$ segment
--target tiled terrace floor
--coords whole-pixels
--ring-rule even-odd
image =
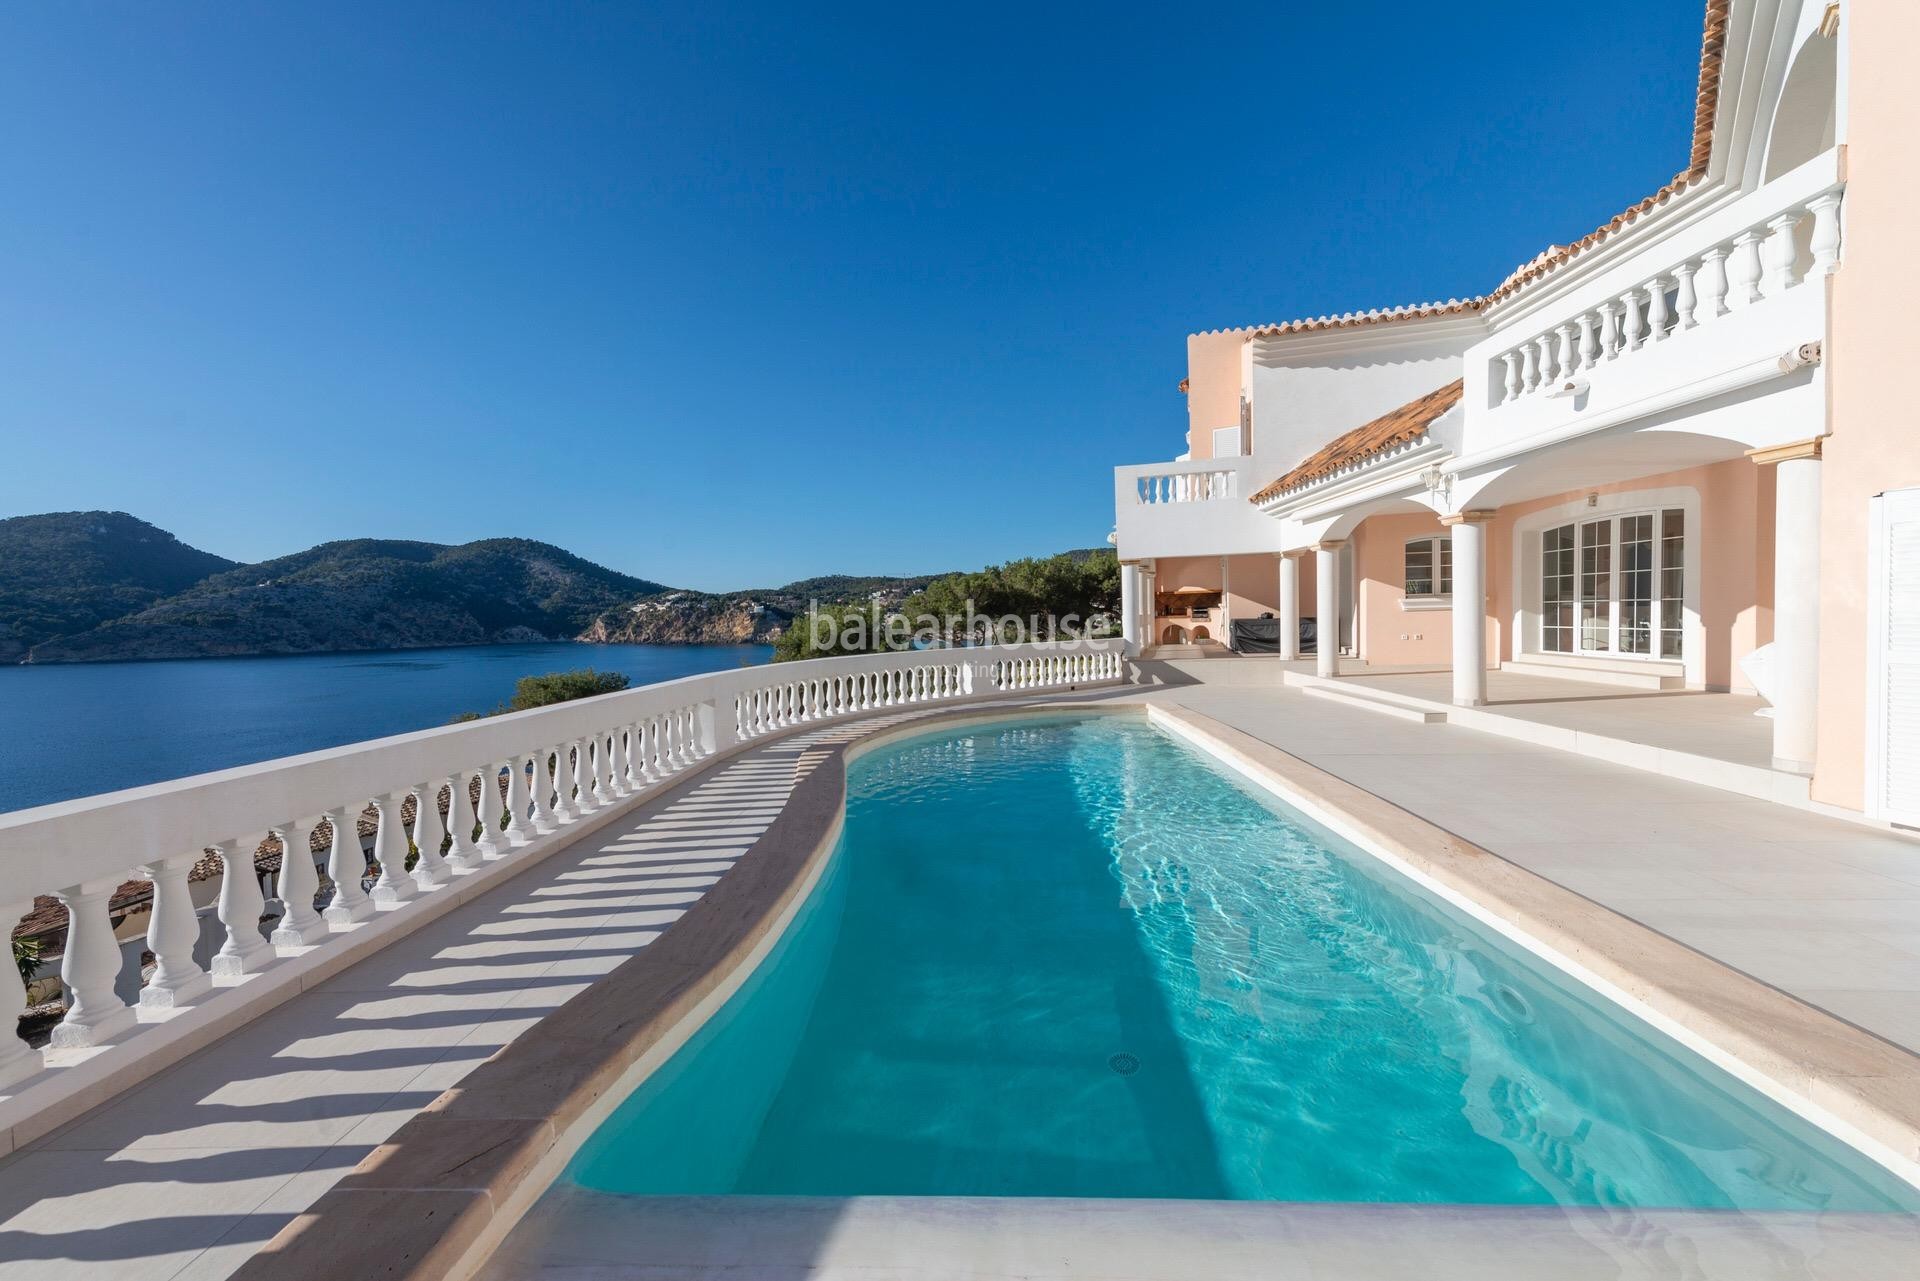
[[[1772,720],[1754,714],[1767,704],[1756,696],[1695,691],[1642,691],[1610,685],[1500,671],[1488,672],[1488,711],[1521,720],[1769,769],[1772,761]],[[1345,677],[1356,685],[1444,703],[1451,700],[1451,674],[1442,672],[1409,672]]]

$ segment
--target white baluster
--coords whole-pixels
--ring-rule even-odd
[[[593,760],[595,744],[591,738],[577,739],[574,763],[574,781],[577,792],[575,804],[580,815],[584,816],[598,811],[601,806],[596,793],[596,767]]]
[[[609,745],[608,772],[603,781],[611,796],[624,797],[632,793],[629,778],[629,743],[624,726],[620,727],[605,737]]]
[[[449,867],[455,874],[473,872],[484,864],[484,852],[474,839],[473,832],[478,823],[474,807],[471,775],[463,771],[452,776],[447,781],[449,792],[448,826],[451,843],[447,856]],[[488,781],[489,776],[483,773],[482,782]]]
[[[1643,344],[1645,332],[1641,290],[1628,290],[1620,299],[1623,321],[1623,352],[1638,351]]]
[[[1728,314],[1729,276],[1727,266],[1727,250],[1723,247],[1716,247],[1704,252],[1696,279],[1699,298],[1697,318],[1701,324]]]
[[[282,913],[269,940],[276,949],[305,948],[326,937],[330,930],[314,906],[318,888],[318,878],[312,853],[311,835],[318,818],[292,820],[278,828],[275,833],[282,845],[281,865],[275,890],[282,906]]]
[[[153,896],[146,941],[155,958],[155,971],[139,995],[139,1006],[151,1009],[170,1009],[186,1004],[211,989],[211,978],[192,956],[201,931],[191,896],[188,874],[200,859],[195,853],[155,861],[135,869],[136,875],[151,882]]]
[[[1575,325],[1568,323],[1557,327],[1558,340],[1556,353],[1557,379],[1563,381],[1570,378],[1576,370],[1575,355]]]
[[[1667,282],[1664,277],[1656,277],[1649,285],[1648,323],[1649,335],[1652,342],[1659,343],[1667,337],[1671,316],[1666,294]]]
[[[540,764],[537,756],[533,759],[531,775],[528,769],[528,759],[523,756],[511,756],[504,763],[505,792],[498,817],[506,826],[499,832],[500,852],[493,857],[504,857],[509,850],[529,844],[541,830],[532,815],[535,796],[540,794]],[[492,781],[495,792],[502,779],[496,776]]]
[[[1517,399],[1520,391],[1520,373],[1517,353],[1511,350],[1502,354],[1500,358],[1504,369],[1504,377],[1503,381],[1504,395],[1501,403],[1509,403]]]
[[[5,1089],[42,1069],[42,1056],[29,1047],[16,1033],[18,1020],[26,1005],[27,993],[17,968],[11,963],[0,966],[0,1089]],[[0,906],[0,924],[8,938],[33,906],[33,900],[27,899]]]
[[[1732,253],[1728,266],[1730,304],[1735,310],[1750,306],[1760,300],[1759,283],[1762,275],[1759,246],[1762,236],[1757,230],[1748,230],[1735,239]]]
[[[1694,280],[1696,267],[1690,262],[1682,264],[1675,269],[1676,289],[1676,316],[1675,333],[1693,328],[1697,323],[1695,315],[1697,304]]]
[[[344,929],[373,915],[374,907],[361,885],[365,869],[365,857],[357,831],[357,811],[344,807],[328,811],[326,816],[333,830],[327,872],[334,885],[334,893],[322,916],[333,929]]]
[[[496,860],[506,857],[515,841],[504,828],[507,817],[500,785],[503,771],[510,773],[520,769],[521,763],[516,757],[503,762],[490,763],[480,772],[479,817],[481,831],[478,844],[483,859]],[[521,827],[526,821],[523,816],[520,822]],[[509,790],[513,787],[509,778]]]
[[[394,906],[407,902],[416,896],[419,888],[405,867],[408,843],[402,818],[402,806],[407,792],[391,792],[376,797],[377,823],[373,856],[380,869],[370,895],[376,905]]]
[[[1830,274],[1838,269],[1842,240],[1842,227],[1839,213],[1843,195],[1837,191],[1823,194],[1809,202],[1808,208],[1813,217],[1810,248],[1813,260],[1812,272],[1818,275]]]
[[[1582,313],[1579,319],[1579,370],[1584,372],[1595,368],[1599,360],[1599,344],[1597,334],[1597,318],[1593,312]]]
[[[135,1023],[135,1013],[113,990],[122,960],[109,915],[109,898],[120,882],[117,877],[91,881],[56,891],[55,896],[68,911],[68,933],[60,970],[68,1005],[64,1019],[51,1030],[50,1047],[55,1049],[92,1047],[103,1043]]]
[[[1764,292],[1767,297],[1778,297],[1799,282],[1795,272],[1798,255],[1795,234],[1802,215],[1794,213],[1778,215],[1767,223],[1768,235],[1765,246]]]
[[[233,839],[220,842],[216,847],[222,863],[222,881],[216,908],[217,917],[226,930],[225,942],[212,959],[213,976],[232,978],[260,972],[273,960],[275,953],[259,930],[265,903],[254,858],[257,841],[249,839]]]
[[[416,812],[412,840],[418,856],[411,874],[421,890],[435,889],[446,884],[452,875],[440,850],[446,835],[437,798],[442,783],[432,780],[421,784],[414,789]]]
[[[1600,319],[1600,352],[1602,361],[1611,361],[1621,353],[1618,304],[1610,300],[1598,305],[1597,309]]]
[[[563,825],[576,821],[581,815],[577,799],[573,793],[573,778],[572,743],[563,742],[555,747],[552,767],[554,799],[553,809],[556,820]]]
[[[1555,383],[1560,375],[1555,366],[1552,334],[1545,334],[1534,340],[1539,352],[1540,385],[1543,389]]]
[[[1526,343],[1520,349],[1522,364],[1522,384],[1525,391],[1530,392],[1536,389],[1541,381],[1538,369],[1536,348],[1532,343]]]
[[[559,771],[558,764],[565,751],[563,745],[534,752],[529,761],[516,761],[514,773],[516,782],[531,769],[532,803],[531,833],[542,835],[557,831],[562,819],[556,805],[558,794]]]

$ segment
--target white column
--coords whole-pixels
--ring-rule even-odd
[[[332,929],[344,929],[372,915],[374,908],[360,884],[365,868],[365,856],[360,843],[357,828],[358,811],[348,806],[326,812],[333,833],[327,872],[334,885],[334,894],[322,916]]]
[[[1323,677],[1336,677],[1339,654],[1338,575],[1339,550],[1344,546],[1344,539],[1317,543],[1314,548],[1316,559],[1316,673]]]
[[[402,805],[407,793],[403,791],[384,794],[376,798],[377,823],[373,856],[380,870],[370,896],[376,905],[397,905],[410,900],[419,893],[418,886],[405,867],[408,843],[402,819]]]
[[[1121,568],[1121,606],[1122,635],[1129,653],[1137,653],[1141,646],[1138,592],[1139,569],[1133,563],[1122,563]]]
[[[1230,570],[1229,557],[1223,555],[1220,559],[1222,579],[1220,617],[1216,622],[1217,640],[1224,645],[1231,646],[1231,621],[1228,595],[1230,588]]]
[[[18,1019],[26,1004],[26,990],[16,967],[10,963],[0,967],[0,1088],[6,1088],[42,1069],[42,1058],[14,1033]],[[31,898],[0,905],[0,922],[8,937],[33,905]]]
[[[256,973],[272,962],[275,953],[259,929],[265,903],[254,858],[257,841],[250,838],[221,841],[216,847],[222,862],[222,881],[215,913],[226,930],[226,941],[212,959],[212,971],[215,976],[231,978]]]
[[[1493,513],[1483,510],[1472,510],[1441,517],[1441,523],[1451,529],[1452,594],[1451,607],[1452,626],[1453,702],[1462,707],[1482,706],[1486,701],[1486,662],[1485,523]]]
[[[199,923],[190,896],[188,874],[199,859],[199,854],[186,854],[148,864],[135,869],[137,875],[152,882],[153,899],[146,938],[156,962],[155,972],[139,995],[140,1007],[170,1009],[188,1002],[211,988],[211,978],[192,956],[199,937]]]
[[[1803,774],[1812,772],[1815,753],[1819,647],[1819,588],[1821,439],[1814,439],[1751,453],[1756,462],[1774,465],[1776,479],[1774,552],[1773,767]]]
[[[109,898],[120,878],[110,877],[57,890],[54,895],[68,911],[68,933],[60,970],[68,1005],[64,1019],[51,1030],[50,1045],[53,1049],[98,1046],[135,1022],[134,1012],[113,990],[122,959],[108,914]]]
[[[1284,661],[1296,660],[1299,656],[1299,622],[1300,618],[1298,573],[1300,552],[1286,552],[1279,555],[1279,658]]]
[[[313,906],[319,884],[311,847],[311,833],[319,820],[311,818],[291,821],[276,830],[282,846],[281,866],[275,891],[282,905],[282,914],[269,940],[277,948],[300,948],[317,942],[329,933],[328,926]]]

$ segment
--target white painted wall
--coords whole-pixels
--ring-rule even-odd
[[[1427,322],[1398,322],[1379,327],[1362,342],[1354,338],[1335,346],[1322,335],[1290,336],[1258,343],[1253,366],[1253,450],[1257,480],[1262,484],[1284,474],[1334,438],[1461,377],[1464,351],[1485,331],[1475,323],[1464,325],[1452,318],[1437,331]]]

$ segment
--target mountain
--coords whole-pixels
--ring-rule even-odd
[[[496,538],[454,546],[399,540],[342,540],[246,566],[187,546],[170,534],[124,513],[89,512],[0,519],[0,661],[69,662],[378,650],[542,640],[670,644],[772,643],[809,605],[874,601],[891,608],[944,575],[898,576],[823,575],[779,586],[732,593],[692,592],[615,572],[542,542]]]
[[[719,594],[676,590],[629,603],[598,618],[579,639],[602,643],[682,644],[773,643],[791,621],[814,603],[835,604],[874,600],[891,607],[943,575],[908,577],[829,575],[794,581],[785,586]]]
[[[18,661],[35,645],[60,635],[84,632],[109,620],[139,611],[216,573],[235,568],[235,562],[184,544],[171,534],[125,513],[94,511],[22,516],[0,519],[0,661]]]
[[[493,539],[455,546],[410,541],[358,540],[328,543],[300,553],[215,574],[125,616],[33,646],[30,662],[220,656],[387,649],[576,638],[607,611],[667,590],[664,585],[611,571],[548,544],[520,539]]]

